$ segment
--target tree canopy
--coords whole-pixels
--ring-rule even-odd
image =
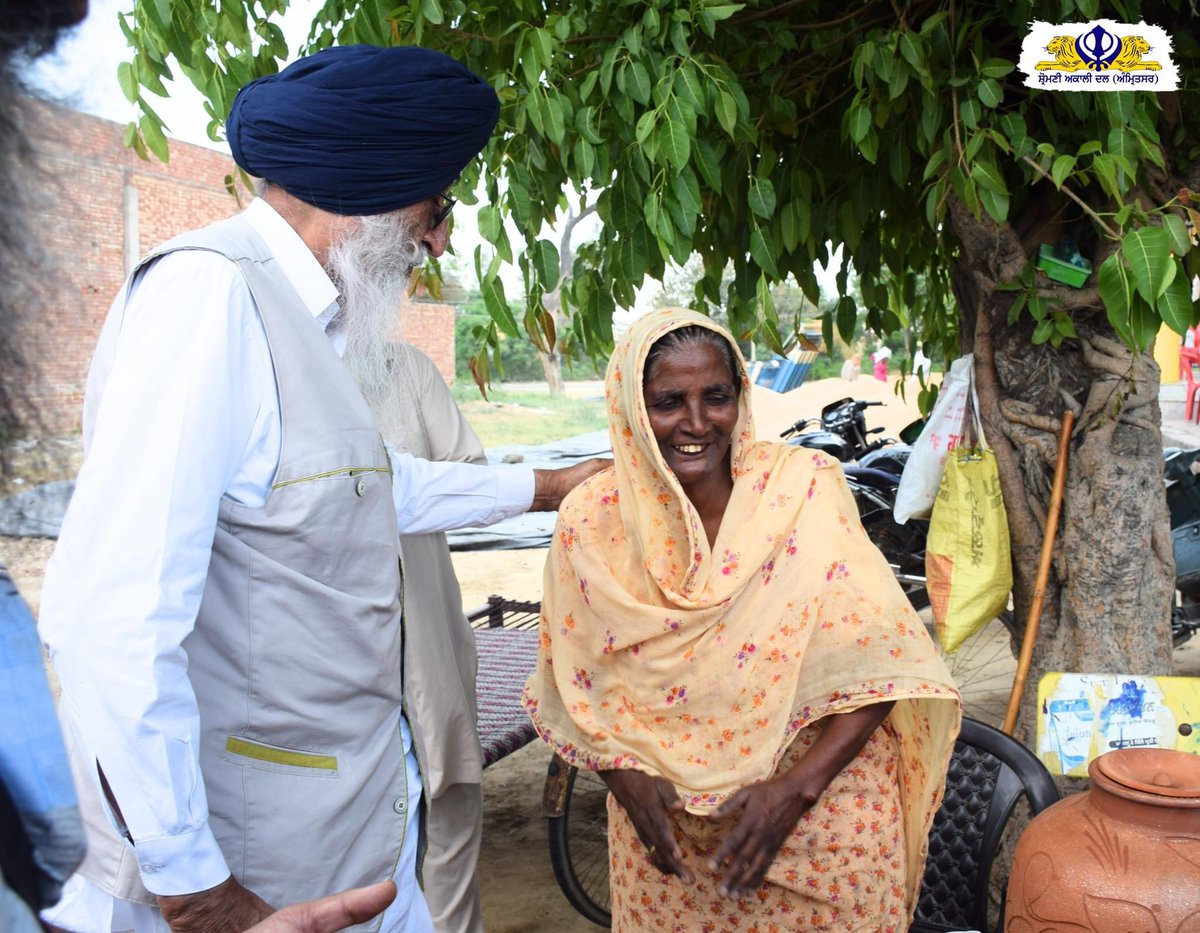
[[[880,333],[915,324],[922,335],[953,348],[959,334],[949,273],[960,251],[947,213],[951,200],[999,224],[1029,227],[1029,215],[1087,216],[1076,237],[1100,267],[1099,285],[1112,327],[1129,345],[1145,348],[1163,320],[1181,332],[1193,321],[1187,273],[1179,264],[1191,246],[1185,200],[1173,184],[1179,164],[1193,162],[1198,117],[1174,96],[1133,90],[1099,93],[1030,90],[1014,69],[1029,21],[1085,22],[1104,15],[1132,24],[1148,16],[1172,34],[1185,83],[1195,79],[1194,20],[1181,0],[1158,4],[1072,0],[995,4],[970,0],[831,2],[827,0],[590,0],[586,3],[539,0],[331,0],[315,8],[305,52],[337,43],[420,44],[448,52],[488,79],[503,101],[499,131],[457,187],[469,199],[481,177],[486,195],[479,217],[482,236],[496,247],[495,259],[477,271],[495,325],[515,337],[522,324],[539,345],[553,338],[542,300],[560,281],[558,247],[547,233],[570,196],[597,199],[606,235],[579,249],[561,297],[574,339],[592,350],[610,342],[613,309],[633,304],[635,288],[697,252],[708,270],[697,286],[697,303],[723,303],[739,336],[762,327],[772,340],[776,314],[768,285],[792,273],[812,302],[819,301],[813,262],[827,263],[831,246],[841,246],[840,300],[825,316],[826,333],[851,334],[859,316]],[[176,67],[205,94],[216,137],[238,86],[277,67],[290,53],[278,24],[288,0],[138,0],[122,26],[136,54],[120,68],[121,87],[143,112],[126,141],[166,158],[166,142],[151,99]],[[1015,283],[1011,317],[1031,316],[1035,344],[1074,336],[1070,302],[1046,292],[1030,270]],[[516,262],[525,282],[523,323],[512,313],[497,269],[500,262]],[[518,254],[509,242],[503,218],[511,218],[528,246]],[[723,295],[720,276],[731,262],[735,279]],[[851,273],[859,278],[856,301],[847,282]],[[1125,245],[1116,259],[1105,256],[1120,241]]]
[[[792,275],[814,305],[820,298],[812,267],[840,249],[836,302],[822,304],[826,345],[864,323],[881,334],[903,328],[952,357],[973,350],[983,424],[996,455],[1013,544],[1014,604],[1019,619],[1032,604],[1062,411],[1075,412],[1063,516],[1031,680],[1046,670],[1160,673],[1170,668],[1173,565],[1162,479],[1158,368],[1148,348],[1164,322],[1180,334],[1197,319],[1189,285],[1200,266],[1195,234],[1200,222],[1200,108],[1193,106],[1198,75],[1197,17],[1192,0],[1019,0],[1010,4],[968,0],[561,0],[329,0],[314,9],[305,52],[335,43],[418,44],[448,52],[488,79],[503,102],[498,131],[456,188],[468,200],[482,183],[481,232],[495,247],[495,258],[474,257],[491,323],[484,341],[498,352],[500,335],[527,332],[542,349],[557,335],[547,298],[561,302],[561,340],[595,352],[610,345],[612,312],[633,305],[636,287],[698,253],[706,270],[696,286],[697,307],[723,305],[735,334],[781,341],[770,285]],[[151,100],[177,68],[207,96],[216,135],[238,87],[291,55],[278,24],[288,0],[138,0],[122,23],[135,54],[119,73],[126,95],[142,107],[128,144],[166,158],[168,147]],[[1100,19],[1160,26],[1173,41],[1181,91],[1061,91],[1028,87],[1016,67],[1031,21],[1081,25]],[[605,229],[565,264],[547,226],[585,206],[596,208]],[[1095,269],[1079,288],[1053,281],[1035,267],[1042,246],[1078,251]],[[525,293],[515,314],[497,271],[507,261],[520,267]],[[519,252],[509,241],[504,220],[511,220],[526,242]]]

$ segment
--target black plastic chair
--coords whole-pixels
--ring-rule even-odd
[[[942,933],[967,930],[988,931],[988,885],[992,864],[1006,825],[1019,798],[1024,794],[1034,815],[1061,798],[1050,773],[1032,751],[1000,730],[965,717],[948,769],[945,797],[931,828],[928,855],[911,933]],[[999,930],[1003,925],[1003,906],[1001,912]]]

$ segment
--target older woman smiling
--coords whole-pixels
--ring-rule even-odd
[[[754,441],[744,362],[726,331],[692,312],[662,311],[638,319],[613,353],[606,381],[615,464],[564,500],[546,572],[539,664],[527,688],[527,706],[541,736],[570,762],[599,772],[608,785],[613,929],[733,929],[904,930],[915,903],[929,825],[941,795],[945,769],[959,719],[958,692],[883,559],[866,537],[838,464],[804,449]]]

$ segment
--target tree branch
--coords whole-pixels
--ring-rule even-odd
[[[789,9],[813,1],[811,0],[788,0],[776,6],[767,9],[739,15],[731,17],[728,21],[731,26],[771,18]]]
[[[1120,234],[1108,225],[1096,211],[1079,197],[1068,187],[1063,185],[1058,188],[1078,205],[1111,237],[1116,240],[1121,240]],[[1052,176],[1033,159],[1029,155],[1020,157],[1045,179],[1054,183]]]

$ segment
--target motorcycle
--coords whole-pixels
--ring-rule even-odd
[[[1191,449],[1165,448],[1164,453],[1164,480],[1169,513],[1176,574],[1176,599],[1172,615],[1172,634],[1174,647],[1178,647],[1190,639],[1200,627],[1200,448]]]
[[[883,427],[867,428],[865,410],[884,403],[844,398],[825,405],[819,418],[802,418],[779,435],[791,444],[823,452],[839,460],[857,504],[863,526],[871,539],[884,555],[914,608],[920,610],[929,604],[925,581],[925,542],[928,530],[928,522],[914,520],[900,526],[893,514],[897,486],[912,447],[887,436],[872,439],[872,435],[883,434]]]

